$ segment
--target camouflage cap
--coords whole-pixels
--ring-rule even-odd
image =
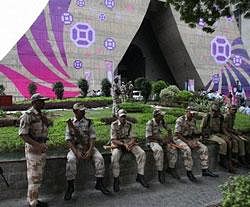
[[[47,97],[42,96],[40,93],[36,93],[31,96],[31,100],[32,102],[40,100],[45,100],[43,101],[48,100],[50,99]]]
[[[155,109],[153,112],[153,115],[154,117],[159,115],[164,116],[165,114],[165,112],[163,112],[159,109]]]
[[[117,112],[119,118],[120,117],[128,115],[127,114],[127,112],[123,109],[121,109]]]
[[[73,106],[73,110],[78,110],[82,111],[88,109],[83,105],[85,104],[79,103],[75,103]]]

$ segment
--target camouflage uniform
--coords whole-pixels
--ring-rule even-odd
[[[208,137],[207,140],[215,142],[219,144],[219,154],[222,155],[227,155],[227,150],[228,152],[227,146],[227,142],[229,141],[225,135],[223,134],[222,129],[223,117],[224,116],[220,115],[216,117],[211,113],[208,113],[207,115],[203,117],[201,124],[201,129],[205,135],[206,133]],[[209,130],[206,132],[204,131]]]
[[[125,102],[126,100],[126,86],[124,82],[123,82],[120,88],[122,98],[122,102]]]
[[[118,119],[111,124],[111,141],[113,140],[117,140],[126,142],[130,141],[130,139],[134,137],[132,130],[132,123],[127,121],[124,125],[124,127]],[[136,145],[131,150],[131,151],[134,155],[136,159],[137,164],[138,174],[143,175],[144,175],[144,170],[146,159],[146,155],[144,151],[140,147]],[[119,164],[120,158],[122,154],[123,153],[121,149],[117,148],[113,149],[112,150],[111,162],[112,166],[113,174],[114,178],[119,177],[120,171],[120,166]]]
[[[76,141],[76,148],[80,151],[83,147],[83,145],[88,143],[90,139],[91,139],[95,140],[96,136],[95,131],[92,124],[91,125],[91,120],[84,118],[82,118],[79,122],[75,117],[72,121],[74,126],[79,130],[82,140],[76,140],[76,139],[71,130],[69,130],[68,126],[66,127],[65,140],[68,141]],[[75,180],[75,179],[77,172],[77,165],[78,161],[75,155],[71,149],[67,155],[66,172],[66,176],[67,180]],[[105,170],[104,161],[104,160],[100,152],[99,152],[94,146],[92,150],[92,154],[91,158],[94,164],[95,168],[95,176],[98,177],[104,177]]]
[[[162,171],[163,169],[164,156],[164,152],[162,146],[163,141],[161,137],[161,131],[165,129],[165,126],[163,126],[162,122],[159,124],[158,125],[154,118],[150,120],[149,120],[146,125],[146,135],[147,141],[150,147],[153,152],[153,155],[156,162],[156,167],[158,171]],[[168,159],[169,163],[168,163],[170,168],[175,168],[176,163],[178,154],[176,149],[169,147],[167,147],[168,153]],[[153,140],[148,140],[148,137],[152,137],[155,139]]]
[[[245,146],[244,138],[241,138],[241,136],[234,136],[235,139],[232,139],[232,151],[239,154],[239,156],[244,156],[246,155]],[[229,114],[231,113],[226,113],[224,116],[223,128],[226,130],[229,129],[229,130],[233,130],[234,123],[235,119],[235,115]]]
[[[36,206],[38,201],[38,197],[39,189],[41,185],[44,168],[46,161],[46,153],[38,154],[34,153],[32,145],[25,143],[25,154],[27,166],[27,175],[28,185],[27,200],[30,206]],[[39,114],[33,107],[27,111],[21,116],[19,132],[19,135],[29,135],[29,137],[40,143],[46,142],[48,135],[48,126],[42,120],[41,116],[46,116],[43,114]]]
[[[133,91],[134,87],[131,81],[129,81],[128,84],[128,96],[130,100],[133,100]]]
[[[118,104],[122,102],[121,101],[119,97],[120,95],[120,89],[118,83],[116,83],[114,82],[112,87],[113,93],[112,92],[113,97],[112,95],[113,101],[112,114],[115,115],[116,115],[116,114],[119,109]]]
[[[193,161],[191,153],[191,150],[188,144],[190,143],[190,144],[194,143],[198,145],[197,148],[200,155],[201,164],[201,168],[204,169],[208,169],[208,150],[206,146],[200,142],[199,142],[197,138],[194,138],[196,132],[196,124],[194,118],[190,121],[189,122],[187,118],[186,115],[179,117],[176,121],[175,129],[175,133],[179,134],[189,141],[186,143],[179,138],[178,135],[175,134],[173,140],[179,147],[180,145],[180,149],[183,153],[184,165],[187,171],[192,171]]]

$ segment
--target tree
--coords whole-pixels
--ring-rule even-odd
[[[0,84],[0,95],[5,95],[4,90],[5,92],[5,88],[4,85]]]
[[[83,97],[86,97],[87,94],[89,89],[89,85],[87,80],[85,79],[80,79],[77,84],[81,91],[80,92]]]
[[[57,83],[53,84],[53,90],[58,100],[59,98],[61,100],[63,97],[64,90],[64,86],[62,82],[58,81],[60,82],[55,82]]]
[[[158,81],[153,84],[153,93],[156,94],[156,99],[159,100],[159,95],[162,89],[167,88],[168,85],[167,85],[165,81],[161,80]]]
[[[102,86],[101,89],[104,95],[107,97],[111,95],[111,89],[112,85],[108,79],[106,78],[102,80],[101,85]]]
[[[194,28],[199,22],[201,18],[205,25],[202,30],[209,33],[215,32],[214,23],[221,17],[229,17],[233,16],[233,13],[236,12],[239,14],[243,14],[245,18],[250,18],[250,5],[249,0],[233,0],[229,1],[221,0],[166,0],[166,4],[172,4],[176,10],[180,12],[181,20],[185,21],[190,27]]]
[[[136,90],[142,90],[142,84],[145,80],[145,78],[144,77],[140,77],[138,78],[134,81],[134,85]]]
[[[35,83],[33,82],[32,82],[28,85],[28,89],[30,96],[31,96],[36,93],[37,89],[37,87]]]
[[[144,103],[148,103],[147,102],[152,90],[152,86],[149,80],[145,79],[142,83],[141,89],[143,98],[144,98]]]

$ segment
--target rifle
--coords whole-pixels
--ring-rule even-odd
[[[7,187],[9,187],[9,185],[4,175],[3,174],[3,170],[0,166],[0,174],[3,179],[5,182]]]
[[[66,121],[68,126],[69,130],[72,130],[73,132],[73,137],[74,135],[77,139],[78,140],[74,140],[74,145],[80,144],[83,146],[79,149],[81,150],[83,154],[85,154],[89,148],[90,144],[89,145],[89,140],[87,143],[83,143],[83,138],[80,133],[78,129],[74,126],[72,121],[73,120],[69,119]]]

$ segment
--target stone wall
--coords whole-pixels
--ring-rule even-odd
[[[0,161],[0,166],[4,169],[4,174],[10,185],[8,189],[0,178],[0,200],[11,198],[25,197],[27,188],[26,169],[26,163],[24,158],[17,160],[10,160]],[[66,158],[65,156],[59,156],[55,157],[48,157],[47,162],[45,168],[44,182],[41,188],[41,193],[44,194],[61,193],[65,190],[66,184],[65,172]],[[76,181],[76,190],[82,190],[90,188],[94,188],[95,180],[94,173],[94,169],[91,161],[82,161],[79,166],[78,177]],[[135,182],[136,174],[136,164],[135,160],[131,154],[125,154],[121,159],[121,169],[120,178],[121,186],[127,184]],[[146,180],[150,181],[157,176],[157,172],[155,168],[154,160],[152,154],[152,152],[146,149],[147,155],[147,161],[145,171]],[[112,187],[113,180],[111,167],[110,162],[110,153],[103,153],[106,169],[105,182],[111,189]],[[210,168],[215,170],[217,161],[217,149],[216,145],[208,145],[209,149],[210,159]],[[200,171],[199,164],[199,159],[197,153],[198,152],[194,152],[194,173],[199,175]],[[183,162],[180,155],[177,165],[178,171],[181,175],[185,176],[185,170],[183,166]],[[166,163],[165,166],[166,169]]]

